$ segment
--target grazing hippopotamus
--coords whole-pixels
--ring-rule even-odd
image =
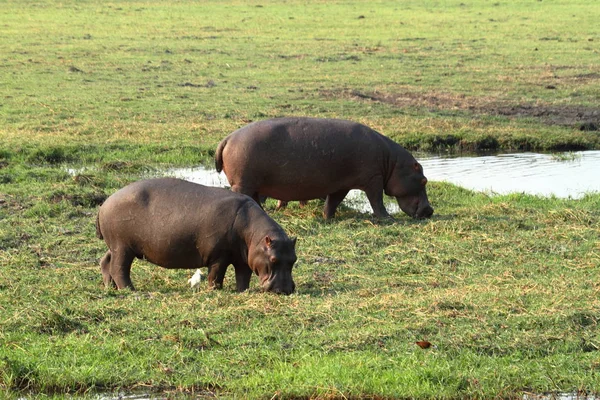
[[[266,120],[252,123],[230,134],[219,143],[215,156],[216,171],[224,170],[233,191],[250,195],[258,202],[259,195],[271,197],[283,201],[308,200],[326,196],[324,218],[332,218],[338,206],[351,189],[362,189],[366,194],[376,217],[390,217],[383,203],[383,192],[396,198],[401,209],[407,214],[416,218],[429,218],[434,213],[425,190],[427,180],[423,174],[423,168],[408,151],[387,137],[364,125],[350,121],[334,119],[300,118],[295,117]]]
[[[261,288],[266,291],[289,294],[296,290],[292,277],[292,267],[296,260],[295,247],[296,239],[290,239],[279,225],[265,213],[257,203],[247,196],[220,188],[209,187],[174,178],[159,178],[135,182],[121,189],[109,197],[99,209],[96,224],[96,235],[105,241],[109,249],[100,262],[104,282],[107,286],[112,284],[119,288],[134,288],[130,278],[131,264],[136,257],[168,269],[193,269],[208,266],[208,282],[210,287],[221,288],[227,268],[231,263],[235,267],[236,287],[239,292],[247,290],[253,272],[258,275]]]

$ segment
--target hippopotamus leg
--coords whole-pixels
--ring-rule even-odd
[[[110,276],[116,285],[118,289],[129,288],[134,291],[135,289],[130,278],[130,274],[131,266],[135,256],[131,251],[125,250],[114,250],[116,251],[111,251],[109,272]],[[106,284],[106,277],[104,277],[105,282]]]
[[[116,288],[116,285],[110,274],[111,252],[109,249],[102,258],[100,262],[101,270],[104,284],[106,288],[111,287]]]
[[[365,188],[365,193],[368,199],[373,211],[374,215],[379,218],[389,218],[391,217],[387,211],[384,204],[383,199],[383,193],[381,189],[383,185],[383,179],[375,179],[371,181],[371,182],[369,187]]]
[[[288,203],[287,201],[278,200],[278,202],[276,208],[277,211],[281,209],[285,209],[287,207]],[[308,204],[308,201],[306,200],[302,200],[300,201],[299,202],[299,207],[302,208]]]
[[[328,194],[326,198],[323,215],[325,219],[329,219],[334,217],[336,210],[339,205],[343,200],[347,194],[348,194],[349,190],[343,189],[336,192]]]
[[[239,292],[243,292],[249,288],[250,280],[252,275],[252,271],[247,264],[241,264],[239,265],[234,265],[236,278],[236,290]]]
[[[288,203],[287,201],[278,200],[277,207],[276,205],[276,210],[285,209],[287,207]]]
[[[252,188],[246,187],[236,184],[231,186],[231,190],[234,192],[248,195],[248,196],[252,197],[259,206],[264,209],[261,201],[261,197],[258,192],[258,191]],[[266,200],[266,197],[264,197],[263,200]]]
[[[216,263],[208,267],[208,287],[216,289],[222,289],[224,279],[229,263],[221,261]]]

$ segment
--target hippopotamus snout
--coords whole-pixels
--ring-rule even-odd
[[[398,204],[402,210],[407,214],[417,219],[421,219],[430,218],[433,214],[434,210],[431,206],[429,202],[425,193],[423,193],[419,196],[405,197],[396,197]]]
[[[429,203],[422,205],[420,204],[414,217],[419,219],[423,219],[430,218],[433,214],[434,210]]]
[[[295,291],[295,284],[292,279],[290,274],[289,278],[276,275],[264,280],[261,285],[263,291],[273,292],[273,293],[289,295]]]

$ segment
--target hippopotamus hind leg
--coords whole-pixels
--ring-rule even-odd
[[[252,188],[245,187],[237,184],[235,184],[231,186],[231,190],[238,193],[245,194],[253,198],[258,205],[262,208],[263,208],[262,204],[261,199],[257,190],[255,190]],[[266,201],[266,196],[265,199]]]
[[[106,288],[111,287],[116,288],[116,285],[110,274],[111,252],[109,249],[105,254],[100,261],[100,265],[104,284]]]
[[[111,251],[110,264],[110,276],[116,285],[118,289],[129,288],[134,291],[135,289],[130,278],[130,274],[131,266],[135,256],[131,251],[125,250],[117,250]]]
[[[227,268],[229,263],[222,262],[218,262],[208,267],[208,287],[216,289],[222,289],[224,279]]]
[[[276,210],[279,210],[284,209],[287,207],[288,203],[287,201],[278,200],[277,207],[276,205]],[[299,207],[302,208],[308,204],[308,201],[304,200],[300,200],[302,201],[299,201]]]
[[[277,211],[283,209],[285,209],[287,207],[288,203],[287,201],[278,200],[278,202],[276,208]]]
[[[329,194],[326,199],[323,214],[325,219],[329,219],[334,217],[336,210],[339,205],[343,200],[347,194],[348,194],[349,190],[343,189],[336,192]]]

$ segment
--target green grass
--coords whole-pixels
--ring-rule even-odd
[[[224,135],[252,120],[288,115],[304,115],[355,119],[373,126],[411,149],[435,150],[446,147],[450,136],[450,147],[471,150],[599,148],[598,118],[590,113],[597,109],[600,86],[597,43],[600,39],[595,1],[476,2],[390,1],[366,2],[317,1],[311,2],[179,2],[5,1],[1,18],[0,46],[3,93],[0,111],[5,146],[18,148],[59,143],[127,146],[164,145],[171,149],[194,146],[206,151],[213,148]]]
[[[541,198],[523,195],[488,197],[447,184],[433,183],[429,192],[437,213],[431,221],[415,221],[398,214],[395,222],[383,222],[345,208],[333,222],[322,221],[318,201],[300,210],[294,203],[285,212],[273,212],[274,202],[267,209],[290,234],[298,237],[298,262],[294,274],[298,292],[288,297],[259,293],[254,279],[249,293],[235,294],[233,273],[229,271],[223,291],[209,291],[204,284],[197,294],[185,283],[193,271],[168,271],[137,260],[132,275],[139,292],[103,290],[97,261],[104,251],[104,244],[93,236],[97,193],[109,193],[137,175],[125,173],[76,180],[59,168],[42,167],[11,171],[18,183],[22,176],[44,178],[26,185],[4,184],[0,242],[0,319],[4,321],[0,337],[0,385],[6,394],[17,391],[40,393],[85,393],[89,391],[135,390],[213,393],[226,397],[395,397],[517,397],[521,391],[599,391],[600,304],[597,299],[600,260],[598,246],[600,196],[592,195],[578,201]],[[413,343],[418,340],[430,340],[436,347],[424,351]]]
[[[523,392],[600,392],[600,282],[600,194],[574,200],[515,195],[492,197],[433,181],[428,195],[437,212],[430,221],[414,221],[399,213],[394,221],[380,221],[344,207],[332,222],[323,221],[319,201],[275,213],[273,201],[266,208],[291,236],[298,236],[297,293],[287,297],[260,293],[254,277],[249,293],[235,294],[233,271],[227,274],[224,290],[192,292],[186,282],[194,271],[169,271],[137,260],[131,275],[138,292],[104,290],[98,264],[106,246],[95,237],[94,222],[98,205],[110,194],[136,179],[159,175],[172,166],[211,165],[215,147],[222,137],[252,120],[288,115],[348,118],[374,127],[412,150],[535,150],[600,148],[597,116],[600,69],[597,62],[600,31],[595,1],[468,2],[404,1],[173,2],[169,1],[3,1],[0,13],[0,254],[0,397],[54,398],[117,391],[246,398],[521,398]],[[425,339],[437,347],[424,350],[413,343]]]

